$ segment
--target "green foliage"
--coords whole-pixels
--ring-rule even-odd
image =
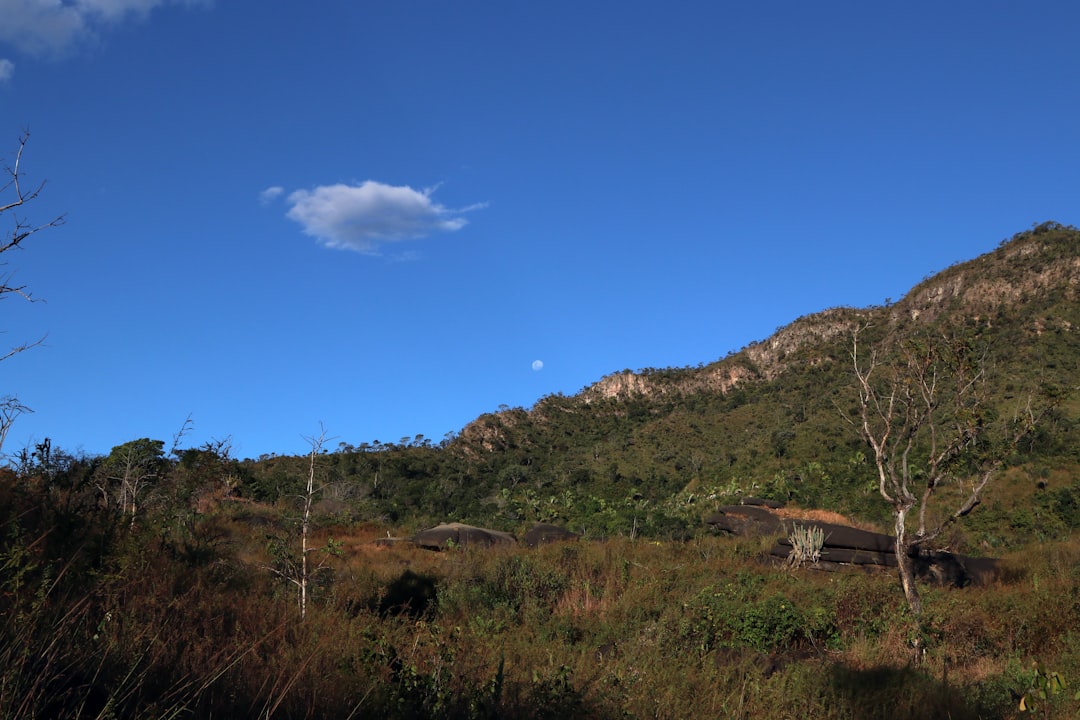
[[[483,568],[483,572],[474,575],[461,582],[450,584],[440,589],[439,604],[448,612],[472,611],[473,615],[469,620],[470,627],[481,633],[501,632],[509,625],[549,617],[556,603],[568,586],[568,576],[558,569],[539,565],[528,555],[513,554],[500,556]],[[484,614],[477,614],[480,609]]]
[[[763,579],[748,573],[743,573],[725,583],[704,588],[687,605],[687,611],[682,623],[679,642],[689,644],[703,654],[722,647],[747,647],[761,652],[789,648],[801,642],[808,642],[820,638],[821,634],[833,635],[833,623],[827,610],[818,607],[811,613],[804,612],[784,593],[771,593],[762,597]]]
[[[550,607],[568,585],[566,575],[555,570],[540,567],[529,557],[516,554],[500,558],[495,566],[493,576],[489,582],[487,596],[496,604],[504,604],[516,613],[529,603],[542,607]]]
[[[148,438],[142,438],[125,443],[115,447],[104,460],[100,467],[103,472],[117,474],[127,471],[132,467],[153,472],[159,471],[164,460],[164,442],[160,440],[152,440]]]
[[[1018,709],[1022,712],[1040,713],[1044,718],[1049,718],[1061,695],[1066,692],[1066,682],[1060,673],[1056,671],[1048,671],[1037,663],[1033,663],[1029,681],[1028,689],[1020,699]],[[1071,698],[1076,702],[1080,702],[1080,691]]]
[[[802,614],[787,597],[779,594],[746,606],[734,628],[737,640],[755,649],[762,651],[789,645],[803,634],[806,623]]]

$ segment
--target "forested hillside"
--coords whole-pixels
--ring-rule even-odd
[[[714,506],[746,494],[839,511],[877,521],[887,518],[863,441],[844,417],[857,398],[851,356],[853,331],[861,328],[868,343],[890,334],[934,336],[961,330],[985,358],[989,395],[1000,414],[1048,394],[1061,399],[1013,458],[970,526],[974,540],[996,546],[1056,537],[1080,524],[1077,427],[1080,343],[1080,231],[1046,222],[1003,243],[994,251],[926,278],[895,304],[860,309],[834,308],[801,317],[764,340],[708,364],[690,368],[626,370],[609,375],[574,396],[553,395],[539,399],[532,408],[508,408],[477,418],[456,436],[435,444],[421,437],[384,444],[340,445],[326,461],[334,482],[323,507],[341,518],[415,524],[454,518],[514,529],[534,520],[560,521],[588,534],[606,536],[636,532],[674,538],[696,531],[699,518]],[[269,457],[242,463],[238,494],[271,503],[295,491],[301,458]]]
[[[870,346],[888,336],[936,338],[961,333],[985,366],[988,398],[998,414],[1005,416],[1033,403],[1054,402],[1033,433],[1012,454],[958,541],[1003,548],[1026,542],[1060,537],[1080,525],[1080,392],[1080,302],[1080,230],[1047,222],[1006,241],[989,253],[926,278],[895,304],[866,308],[834,308],[801,317],[760,342],[698,367],[618,371],[575,394],[542,397],[530,408],[507,408],[482,416],[438,443],[419,435],[392,443],[339,441],[324,447],[315,517],[322,524],[365,522],[411,528],[454,519],[516,531],[535,521],[558,522],[594,538],[633,534],[678,539],[699,531],[702,518],[719,505],[749,495],[841,512],[873,522],[887,521],[890,512],[877,493],[875,472],[860,434],[850,422],[857,396],[851,354],[854,331]],[[297,497],[307,472],[307,457],[271,456],[242,460],[232,457],[227,441],[184,449],[182,435],[167,452],[165,440],[138,439],[117,447],[109,457],[77,457],[46,443],[19,453],[15,470],[21,476],[45,475],[60,484],[109,497],[130,464],[152,469],[134,491],[136,511],[182,506],[205,510],[226,497],[276,506]]]

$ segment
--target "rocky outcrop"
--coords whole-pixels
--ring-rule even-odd
[[[645,370],[637,372],[626,370],[606,376],[583,391],[583,400],[660,396],[704,392],[728,393],[746,382],[774,379],[786,369],[785,359],[805,349],[823,346],[838,336],[848,334],[860,323],[866,321],[867,312],[848,308],[833,308],[802,317],[779,329],[767,340],[751,344],[742,351],[704,367],[675,370]],[[806,364],[815,365],[829,358],[819,352],[816,356],[805,359]]]
[[[806,315],[780,328],[764,341],[751,343],[741,351],[704,367],[663,370],[622,371],[605,377],[583,391],[583,400],[658,396],[674,393],[717,392],[724,395],[746,382],[772,380],[786,372],[793,356],[798,355],[799,366],[814,365],[835,359],[828,352],[835,342],[868,322],[892,324],[929,323],[946,313],[970,319],[984,319],[1002,306],[1023,306],[1025,298],[1061,292],[1072,302],[1080,295],[1080,258],[1075,256],[1076,231],[1051,221],[1019,234],[996,250],[975,259],[954,265],[921,281],[896,304],[860,309],[837,307]],[[1050,329],[1072,331],[1071,325]]]
[[[714,530],[738,536],[756,536],[781,535],[770,551],[770,557],[788,560],[792,553],[791,535],[797,527],[819,529],[824,538],[819,560],[804,566],[824,570],[837,570],[846,567],[896,567],[895,538],[889,535],[829,522],[780,516],[769,508],[758,505],[734,505],[722,507],[705,521]],[[991,558],[974,558],[943,551],[912,548],[908,555],[914,560],[917,577],[924,581],[944,586],[960,587],[984,584],[997,577],[999,562]]]
[[[420,532],[411,538],[412,542],[418,546],[430,549],[441,550],[451,548],[462,548],[477,547],[484,548],[502,545],[513,545],[517,542],[513,535],[501,531],[476,527],[455,522],[440,525]]]

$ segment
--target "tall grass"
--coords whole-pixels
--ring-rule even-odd
[[[16,501],[8,507],[0,551],[0,718],[525,718],[608,717],[845,718],[1011,718],[1033,659],[1077,683],[1080,675],[1080,541],[1033,547],[1009,561],[1017,570],[995,586],[959,590],[927,588],[925,618],[910,618],[893,575],[793,570],[764,562],[761,543],[701,535],[679,543],[613,539],[525,548],[431,552],[404,545],[382,548],[345,536],[348,552],[334,560],[333,582],[318,589],[302,622],[290,596],[265,569],[266,529],[225,511],[201,518],[184,539],[151,524],[131,532],[103,520],[82,526],[79,544],[53,542],[61,522]],[[1058,716],[1078,712],[1062,700]]]

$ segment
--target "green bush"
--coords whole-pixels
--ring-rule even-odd
[[[511,555],[499,558],[495,565],[492,575],[487,584],[487,594],[492,604],[502,604],[516,611],[520,611],[523,607],[532,606],[550,611],[569,583],[566,575],[555,568],[542,566],[530,557],[522,555]]]
[[[763,579],[741,572],[726,584],[706,587],[688,602],[677,632],[678,642],[687,644],[703,653],[722,647],[743,647],[765,652],[789,649],[805,642],[812,643],[823,642],[835,644],[837,636],[835,618],[828,608],[816,604],[806,612],[786,594],[777,592],[762,597]]]
[[[777,595],[748,606],[743,613],[735,618],[735,636],[738,642],[760,651],[765,651],[789,646],[798,639],[805,636],[806,622],[802,614],[789,599],[782,595]]]

